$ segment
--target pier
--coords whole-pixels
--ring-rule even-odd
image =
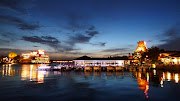
[[[102,66],[104,67],[98,66],[88,66],[84,67],[83,66],[79,67],[67,68],[55,69],[55,71],[69,71],[84,72],[101,72],[101,71],[105,72],[103,71],[107,72],[105,71],[110,72],[121,72],[125,71],[134,72],[134,71],[145,72],[149,71],[153,68],[149,67],[143,67],[145,66],[141,67],[143,66],[133,67],[128,67],[114,66]],[[52,70],[54,71],[53,68]]]

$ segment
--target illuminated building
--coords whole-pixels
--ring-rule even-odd
[[[146,42],[144,41],[140,41],[139,40],[138,45],[135,52],[133,57],[135,58],[133,59],[137,59],[136,60],[142,57],[141,54],[148,51],[148,50],[146,46]]]
[[[180,62],[180,52],[170,52],[166,53],[161,53],[159,57],[159,61],[160,59],[162,63],[163,62],[165,64],[173,64],[177,65],[178,64],[179,66]]]
[[[129,65],[131,60],[130,60],[127,58],[122,57],[110,58],[93,58],[86,56],[84,56],[73,60],[75,64],[75,66],[78,66],[76,67],[81,66],[83,67],[88,66],[99,66],[103,67],[108,66],[119,66],[124,67],[126,64]]]
[[[49,57],[47,54],[46,56],[44,50],[39,50],[37,51],[33,51],[29,53],[24,53],[21,55],[21,59],[20,62],[23,63],[50,63]]]
[[[146,42],[144,41],[140,41],[139,40],[138,45],[136,49],[136,52],[147,52]]]

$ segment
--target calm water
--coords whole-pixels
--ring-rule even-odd
[[[82,101],[93,101],[91,100],[100,101],[115,101],[124,100],[129,101],[152,100],[172,100],[172,101],[180,99],[180,83],[179,81],[180,77],[180,73],[176,72],[150,71],[152,72],[92,72],[73,72],[75,71],[67,72],[63,72],[53,71],[55,72],[36,71],[33,69],[37,69],[37,65],[24,64],[22,65],[18,65],[6,66],[0,65],[0,100],[5,101],[9,100],[16,101],[26,100],[27,101],[49,100],[54,101],[69,101],[73,100],[73,101],[77,100]]]

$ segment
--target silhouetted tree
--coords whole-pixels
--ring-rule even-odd
[[[157,62],[158,61],[158,57],[160,53],[162,50],[161,50],[157,47],[156,46],[152,46],[152,47],[148,49],[148,51],[141,54],[142,58],[141,56],[141,61],[144,61],[145,57],[146,58],[150,59],[152,62]],[[147,57],[147,56],[148,56],[149,57]]]
[[[151,59],[153,61],[157,61],[158,59],[158,57],[160,53],[160,49],[157,47],[156,46],[152,46],[148,51],[147,54],[150,60]]]

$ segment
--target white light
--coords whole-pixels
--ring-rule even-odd
[[[154,75],[156,75],[156,70],[153,70]]]
[[[44,54],[44,50],[38,50],[39,55],[40,54]]]
[[[147,82],[149,82],[149,73],[147,73]]]
[[[177,62],[177,59],[175,59],[177,58],[173,59],[173,61],[176,65]]]
[[[144,41],[145,46],[146,44],[146,42]]]
[[[175,76],[175,83],[178,83],[179,81],[178,73],[176,73]]]
[[[171,79],[171,73],[169,72],[167,72],[167,80],[170,81]]]

